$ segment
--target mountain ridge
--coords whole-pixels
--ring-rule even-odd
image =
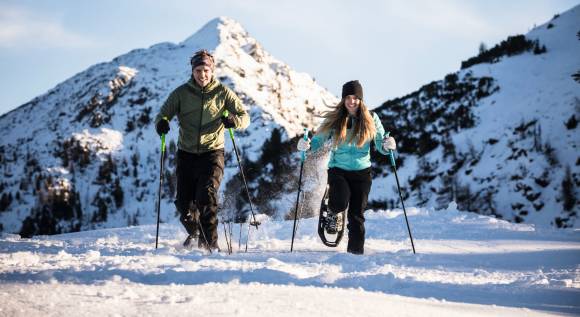
[[[252,123],[248,130],[236,133],[236,142],[241,151],[252,197],[259,212],[282,219],[292,211],[296,194],[298,161],[294,141],[303,131],[317,127],[320,113],[338,102],[337,98],[316,83],[308,74],[298,73],[272,56],[234,20],[222,16],[210,21],[196,33],[177,44],[165,42],[128,52],[108,62],[96,64],[64,81],[46,93],[0,117],[0,132],[5,136],[0,144],[0,159],[3,176],[0,186],[0,229],[26,236],[150,223],[155,221],[154,206],[158,181],[159,140],[152,126],[152,119],[170,91],[190,78],[189,59],[194,51],[203,48],[212,51],[217,60],[216,76],[238,94],[248,109]],[[547,47],[547,51],[539,54],[526,51],[510,56],[499,56],[496,62],[476,64],[435,81],[408,95],[388,101],[376,109],[386,129],[398,139],[401,154],[397,161],[406,204],[442,210],[455,201],[462,210],[474,211],[513,221],[560,227],[576,227],[580,179],[575,126],[564,124],[580,117],[580,96],[572,76],[580,67],[574,56],[580,52],[576,26],[580,11],[578,6],[531,31],[524,37]],[[226,141],[226,166],[222,189],[221,220],[248,212],[248,203],[238,178],[238,166],[231,152],[231,143]],[[371,208],[396,207],[398,195],[386,159],[374,153],[374,182],[369,199]],[[177,125],[172,121],[168,139],[168,154],[162,196],[162,222],[174,222],[175,164]],[[318,203],[315,193],[325,182],[314,174],[324,170],[324,162],[308,158],[304,216],[315,216]]]
[[[446,76],[444,80],[434,82],[409,95],[386,102],[375,110],[382,115],[385,123],[392,121],[397,122],[396,126],[415,135],[399,134],[401,141],[401,161],[406,160],[418,171],[415,175],[405,175],[405,182],[413,201],[419,205],[430,205],[436,208],[443,208],[452,200],[457,201],[462,209],[493,215],[513,221],[574,228],[580,185],[577,130],[564,124],[570,117],[580,117],[580,97],[577,84],[571,76],[580,66],[577,57],[580,52],[580,42],[576,36],[580,14],[580,5],[570,10],[528,32],[524,38],[531,42],[537,41],[548,50],[537,52],[532,46],[517,53],[497,56],[494,62],[479,63]],[[451,125],[458,116],[466,117],[459,122],[470,125],[447,131],[441,124],[433,125],[424,123],[446,119]],[[577,202],[565,208],[562,182],[572,183],[568,196]],[[482,98],[463,100],[453,98],[477,90]],[[427,149],[417,156],[413,148],[414,144]],[[479,78],[479,85],[472,86],[466,78]],[[454,107],[463,109],[462,113],[449,113]],[[489,82],[495,87],[491,91],[483,89]],[[432,109],[441,108],[442,113],[437,113]],[[393,106],[400,111],[390,111]],[[474,87],[465,89],[467,84]]]
[[[189,58],[197,50],[203,48],[212,51],[217,61],[216,76],[239,95],[251,115],[252,123],[248,130],[236,133],[237,143],[246,159],[256,160],[261,152],[262,145],[276,129],[284,141],[302,132],[303,128],[315,125],[316,115],[326,105],[335,104],[336,98],[325,89],[317,85],[309,75],[296,72],[282,62],[274,58],[234,20],[222,17],[211,21],[200,30],[179,44],[159,43],[145,49],[135,49],[108,62],[96,64],[66,80],[44,94],[0,117],[0,131],[6,136],[0,145],[0,152],[5,176],[1,183],[2,194],[6,196],[0,215],[0,222],[5,230],[30,234],[56,233],[153,221],[155,215],[152,211],[156,197],[154,189],[158,174],[156,163],[159,155],[158,138],[152,126],[152,119],[170,91],[190,78]],[[174,191],[175,167],[174,160],[177,126],[174,122],[168,137],[169,153],[163,203],[164,210],[174,210],[171,202]],[[235,159],[228,153],[224,184],[237,173]],[[173,212],[166,212],[163,221],[172,221]],[[110,138],[117,141],[114,145],[107,143]],[[230,152],[232,144],[226,143],[226,150]]]

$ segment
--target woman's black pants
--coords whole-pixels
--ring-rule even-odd
[[[364,211],[366,207],[370,190],[372,184],[371,169],[369,168],[357,171],[349,171],[338,168],[330,168],[328,171],[329,197],[329,209],[337,213],[342,211],[348,208],[347,215],[348,223],[347,227],[349,240],[347,250],[349,253],[364,254],[365,231],[364,222],[365,222]]]

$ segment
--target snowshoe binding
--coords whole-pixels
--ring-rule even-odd
[[[330,247],[334,247],[338,246],[344,234],[346,210],[335,212],[328,208],[328,185],[327,185],[321,204],[318,225],[318,233],[324,245]]]

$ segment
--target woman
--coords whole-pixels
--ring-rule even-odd
[[[377,115],[369,111],[363,101],[363,90],[361,84],[356,80],[345,83],[342,88],[342,99],[334,109],[324,115],[324,120],[311,141],[302,139],[298,143],[298,150],[303,151],[311,150],[316,152],[327,142],[331,142],[332,146],[331,155],[328,167],[329,200],[328,207],[330,211],[339,214],[348,208],[348,224],[349,238],[347,252],[355,254],[363,254],[365,241],[364,212],[372,183],[370,155],[370,143],[374,142],[377,150],[382,154],[387,155],[390,150],[396,150],[396,144],[394,138],[390,137],[384,138],[385,132],[381,122]]]

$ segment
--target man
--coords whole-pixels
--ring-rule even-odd
[[[157,134],[167,134],[170,128],[169,121],[177,115],[179,126],[179,133],[177,159],[177,192],[175,204],[180,216],[180,220],[189,235],[183,244],[187,248],[192,248],[194,240],[198,239],[198,247],[209,250],[219,250],[217,228],[218,223],[217,216],[218,193],[224,169],[224,131],[229,128],[244,129],[249,125],[249,117],[240,100],[233,92],[214,77],[215,63],[213,56],[207,50],[200,50],[194,54],[190,61],[192,69],[192,79],[172,91],[155,119]],[[222,116],[227,109],[229,115]]]

